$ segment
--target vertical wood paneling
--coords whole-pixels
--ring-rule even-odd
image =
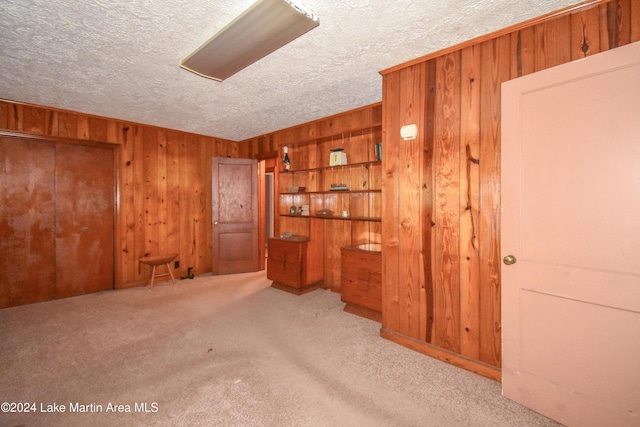
[[[399,176],[397,171],[401,140],[399,136],[402,121],[401,114],[405,107],[400,104],[400,89],[403,76],[398,72],[383,77],[383,96],[385,112],[383,116],[382,128],[383,174],[382,196],[385,201],[382,205],[382,252],[385,256],[382,256],[382,327],[400,332],[400,316],[404,314],[405,309],[400,307],[399,303],[400,281],[399,265],[398,261],[400,256],[398,219],[400,215],[399,210],[400,188]]]
[[[210,217],[211,159],[213,153],[217,156],[234,156],[240,152],[239,145],[230,141],[138,124],[126,123],[115,120],[45,107],[0,100],[0,129],[47,137],[70,139],[82,144],[86,142],[118,144],[117,163],[118,188],[117,193],[115,244],[115,287],[129,287],[146,283],[150,271],[138,265],[138,259],[146,254],[157,254],[161,252],[178,252],[181,265],[175,276],[185,275],[188,267],[194,267],[193,274],[211,272],[211,228]]]
[[[500,123],[501,83],[510,79],[510,37],[506,35],[486,42],[481,45],[482,65],[480,119],[480,198],[481,202],[479,222],[480,264],[479,284],[480,288],[480,360],[493,366],[500,366],[501,349],[500,340],[501,328],[500,305],[500,184]]]
[[[0,102],[0,129],[12,129],[9,125],[9,118],[10,104],[5,102]]]
[[[515,32],[511,34],[511,47],[512,51],[511,55],[513,59],[511,62],[511,77],[514,78],[523,76],[535,72],[535,44],[534,31],[533,27],[528,27]]]
[[[181,160],[180,165],[180,181],[181,185],[180,202],[180,206],[183,213],[180,217],[180,262],[182,268],[195,267],[195,259],[196,253],[195,244],[196,232],[193,203],[195,187],[197,184],[196,154],[193,149],[195,136],[191,135],[186,135],[180,146],[179,151]]]
[[[434,156],[435,142],[436,89],[437,76],[436,69],[436,61],[428,61],[426,65],[426,84],[425,89],[426,93],[424,115],[424,140],[422,148],[422,163],[421,170],[422,178],[421,205],[420,219],[421,223],[421,282],[420,297],[421,323],[420,338],[426,342],[432,342],[434,325],[434,312],[435,272],[433,266],[436,260],[435,215],[434,203],[435,181],[433,160]]]
[[[57,133],[53,135],[65,138],[77,139],[77,132],[78,126],[77,122],[78,118],[78,115],[73,113],[68,112],[58,111],[57,114]]]
[[[134,232],[133,261],[136,262],[141,257],[146,256],[146,245],[145,224],[146,216],[144,212],[145,203],[144,158],[145,146],[144,139],[143,126],[133,125],[131,133],[133,138],[133,154],[134,172],[133,180],[134,186],[133,190],[134,198],[133,200],[135,217]],[[137,280],[142,281],[147,277],[148,271],[144,271],[138,263],[135,271]]]
[[[6,112],[7,114],[7,129],[10,130],[22,131],[22,126],[20,120],[22,108],[21,104],[12,103],[8,103],[8,108]]]
[[[87,134],[99,141],[108,142],[107,134],[108,122],[105,118],[89,117],[87,122],[88,130]]]
[[[181,189],[180,182],[181,145],[184,138],[184,134],[176,132],[167,132],[166,145],[166,208],[167,212],[166,217],[166,253],[181,253],[180,228]]]
[[[249,153],[251,149],[240,143],[137,124],[122,123],[114,120],[44,107],[0,101],[0,128],[40,135],[116,144],[121,146],[118,151],[118,197],[115,253],[117,274],[116,287],[135,286],[146,282],[149,271],[138,264],[138,257],[170,251],[179,253],[180,266],[175,275],[186,274],[188,266],[196,274],[209,272],[212,266],[211,215],[211,157],[226,157]],[[380,123],[382,107],[378,104],[372,106],[260,137],[259,150],[275,151],[282,141],[292,143],[318,136],[320,127],[329,135],[343,131],[346,138],[361,139],[366,132],[356,130],[369,123]],[[349,222],[337,221],[343,225],[334,227],[329,240],[339,248],[352,231],[343,227]],[[381,209],[381,199],[379,193],[368,207],[363,201],[361,209]],[[366,222],[359,230],[369,227],[380,242],[380,225]],[[367,148],[358,147],[354,153],[354,159],[367,160]],[[339,283],[339,265],[334,265],[330,275],[335,284]],[[292,231],[300,234],[308,228],[291,221]],[[315,176],[312,176],[307,186],[316,187]],[[307,161],[317,164],[314,151]],[[338,176],[339,179],[354,178]]]
[[[137,281],[136,272],[138,267],[138,263],[135,252],[136,219],[135,202],[135,187],[134,174],[135,166],[133,133],[128,125],[124,125],[118,136],[118,142],[121,146],[120,157],[119,175],[120,179],[119,187],[120,191],[119,210],[118,214],[120,227],[120,243],[116,245],[116,265],[119,265],[121,275],[120,280],[124,283],[129,283]]]
[[[435,261],[433,267],[436,273],[434,277],[434,299],[433,344],[460,353],[460,278],[458,273],[460,266],[460,167],[460,52],[455,52],[436,59],[436,103],[439,107],[435,112],[434,128],[435,132],[433,166],[435,179],[434,202],[435,234],[440,237],[435,241]]]
[[[144,200],[143,204],[144,214],[144,240],[145,238],[144,250],[145,256],[153,254],[165,253],[160,249],[159,220],[159,209],[155,209],[159,202],[160,197],[159,178],[159,157],[158,142],[157,138],[158,130],[145,128],[143,132],[143,164]]]
[[[410,321],[416,314],[412,302],[415,278],[410,259],[422,259],[426,267],[424,280],[432,279],[432,285],[420,303],[427,314],[427,334],[422,339],[431,346],[420,347],[425,353],[433,354],[436,347],[465,356],[456,362],[462,366],[472,359],[497,368],[501,365],[500,262],[500,93],[502,82],[628,43],[639,38],[640,16],[640,0],[616,0],[593,4],[491,36],[427,57],[421,62],[413,61],[383,73],[383,131],[385,142],[400,144],[400,148],[385,147],[383,207],[383,334],[389,336],[415,337]],[[415,89],[415,66],[425,63],[428,70],[423,101],[426,105],[425,136],[422,141],[426,166],[429,161],[429,150],[433,148],[433,170],[425,167],[419,180],[433,188],[433,206],[425,201],[416,213],[408,202],[416,198],[411,185],[415,178],[405,172],[409,164],[407,144],[392,137],[405,122],[406,108],[421,108],[402,97]],[[431,217],[434,224],[432,233],[424,233],[419,252],[406,243],[406,225],[420,219],[425,222]],[[451,353],[438,353],[444,360],[452,360]],[[432,71],[436,77],[435,88],[429,81]]]
[[[122,211],[120,182],[123,168],[126,167],[123,163],[121,150],[114,146],[113,153],[114,166],[113,170],[114,174],[113,183],[114,187],[113,192],[114,199],[113,234],[113,288],[118,288],[122,287],[124,272],[124,267],[120,262],[123,252],[120,245],[123,241],[122,232],[124,228],[120,214]],[[123,125],[121,122],[110,120],[107,124],[107,134],[108,142],[114,145],[120,145],[120,137]],[[58,111],[52,111],[55,116],[56,124],[51,133],[57,133]]]
[[[535,49],[535,71],[539,71],[561,64],[565,63],[571,60],[571,35],[570,16],[565,16],[552,21],[540,24],[534,27]]]
[[[324,221],[324,249],[323,253],[324,259],[324,271],[323,280],[326,286],[339,292],[341,280],[340,282],[341,275],[340,268],[335,268],[341,266],[341,247],[350,245],[351,229],[351,225],[350,221],[334,220]]]
[[[424,64],[404,70],[404,76],[399,77],[404,83],[399,89],[400,119],[402,125],[417,124],[419,135],[416,139],[406,141],[400,140],[392,141],[399,136],[392,135],[391,140],[386,140],[383,144],[399,144],[397,175],[400,190],[406,197],[400,197],[398,203],[398,240],[400,257],[397,267],[402,279],[398,281],[398,291],[399,305],[402,314],[399,319],[400,326],[410,337],[419,338],[424,320],[420,318],[422,311],[420,305],[420,291],[422,275],[420,258],[421,248],[421,223],[420,219],[421,173],[422,147],[424,136],[424,105],[426,74],[426,68]]]
[[[158,253],[170,253],[167,240],[168,235],[167,230],[167,217],[168,206],[167,199],[167,139],[165,130],[158,130],[156,138],[157,159],[156,163],[158,167],[157,172],[157,181],[156,185],[157,189],[157,226],[156,235],[160,236],[158,240]]]
[[[601,52],[600,39],[600,22],[599,18],[600,14],[599,8],[592,8],[592,9],[571,15],[571,56],[572,60],[578,59]]]
[[[606,46],[603,46],[603,50],[615,48],[629,43],[631,39],[631,0],[615,0],[602,5],[601,7],[604,20],[601,24],[601,36],[606,43]]]
[[[630,18],[631,26],[630,42],[640,41],[640,1],[634,0],[630,1],[630,5],[629,14]]]
[[[480,293],[477,284],[479,280],[479,250],[478,231],[480,204],[480,176],[479,172],[480,154],[480,101],[481,49],[477,46],[471,46],[461,51],[460,152],[460,317],[460,354],[478,360],[480,343],[479,332]]]
[[[30,134],[43,135],[45,134],[44,109],[33,106],[25,105],[20,110],[20,118],[21,130]]]
[[[212,247],[213,243],[212,222],[212,179],[203,179],[199,199],[197,218],[197,234],[198,238],[197,245],[197,251],[198,257],[196,265],[196,271],[201,272],[205,272],[212,271],[213,265],[213,256]],[[212,155],[210,148],[209,139],[201,136],[199,139],[199,144],[198,148],[200,153],[209,153],[209,155],[199,157],[199,177],[211,176],[212,166]],[[237,145],[231,144],[226,145],[219,144],[220,147],[225,147],[229,148],[224,157],[237,157]]]
[[[186,197],[186,202],[188,206],[189,214],[188,230],[189,236],[189,246],[188,251],[190,257],[188,266],[194,267],[194,272],[198,272],[200,257],[199,250],[203,246],[202,241],[205,237],[199,235],[200,225],[200,200],[201,194],[204,190],[204,182],[205,177],[201,177],[199,171],[199,138],[195,135],[187,145],[188,155],[189,185]],[[211,182],[211,175],[205,178]],[[211,204],[208,209],[211,210]]]
[[[91,138],[89,126],[89,116],[83,115],[78,115],[76,122],[76,138],[84,140],[92,139]]]
[[[604,2],[555,18],[492,37],[461,49],[461,53],[438,55],[383,75],[383,104],[283,130],[237,143],[187,134],[181,140],[167,132],[164,150],[151,155],[150,145],[158,142],[154,128],[138,124],[123,125],[117,139],[120,149],[120,238],[116,250],[123,286],[144,281],[135,261],[149,249],[149,242],[166,242],[167,248],[179,241],[181,268],[186,274],[186,266],[197,266],[196,273],[206,272],[211,263],[210,222],[210,156],[255,156],[295,142],[355,129],[359,123],[382,121],[383,154],[381,211],[382,223],[370,225],[380,230],[383,253],[383,328],[448,348],[493,366],[500,366],[499,188],[500,176],[500,82],[585,56],[585,39],[590,55],[640,39],[640,0],[618,0]],[[115,142],[109,130],[112,120],[12,102],[0,102],[0,125],[2,129],[102,142]],[[407,142],[398,137],[401,125],[418,122],[419,139]],[[147,225],[147,209],[156,209],[155,215],[165,221],[164,232]],[[158,182],[159,162],[164,162],[165,183]],[[178,191],[180,206],[166,203]],[[329,240],[338,241],[339,231],[329,230]],[[302,223],[282,221],[278,228]],[[359,223],[350,233],[358,233],[363,225]],[[178,229],[179,238],[169,237]],[[147,171],[156,177],[149,181]],[[156,195],[164,194],[164,203]]]

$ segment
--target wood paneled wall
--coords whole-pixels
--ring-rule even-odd
[[[344,133],[344,138],[350,138],[350,131],[380,124],[382,120],[382,103],[376,103],[367,106],[302,124],[239,142],[242,148],[243,157],[262,158],[270,153],[274,156],[282,156],[281,147],[285,145],[293,145],[301,143],[314,143],[327,137]],[[341,254],[341,247],[351,245],[353,241],[358,240],[358,234],[364,233],[368,236],[380,236],[380,223],[332,220],[323,220],[323,227],[324,285],[336,291],[340,290],[341,274],[340,264]],[[275,236],[284,231],[291,231],[295,234],[309,235],[308,223],[299,221],[279,221],[276,217]],[[370,147],[367,140],[362,140],[363,147]],[[286,223],[286,228],[279,230],[280,223]],[[303,161],[310,162],[308,155]],[[354,141],[359,137],[353,135]],[[358,156],[354,150],[353,155]],[[297,154],[303,154],[300,150]]]
[[[383,267],[383,336],[417,350],[496,379],[500,379],[501,353],[500,278],[500,89],[504,81],[640,40],[640,0],[589,1],[588,2],[383,71]],[[418,124],[419,134],[415,141],[403,141],[399,133],[401,125]]]
[[[302,142],[311,142],[316,139],[320,139],[343,132],[347,135],[353,129],[361,129],[381,123],[382,103],[375,103],[366,106],[305,123],[241,141],[240,146],[242,157],[253,158],[260,158],[270,153],[278,156],[282,154],[281,147],[285,145],[291,145]]]
[[[189,266],[195,274],[210,272],[212,268],[211,194],[211,157],[243,157],[236,142],[151,126],[4,100],[0,100],[0,130],[26,135],[64,140],[79,144],[118,144],[118,150],[115,243],[115,288],[135,286],[145,283],[150,272],[146,267],[139,268],[138,257],[175,252],[179,254],[180,268],[174,271],[177,277],[185,275]]]
[[[383,122],[383,178],[382,227],[383,258],[383,322],[382,335],[399,343],[498,380],[501,363],[500,272],[500,90],[501,82],[640,40],[640,0],[592,1],[507,29],[383,71],[383,102],[235,143],[219,139],[133,123],[7,101],[0,101],[0,130],[49,137],[120,145],[118,175],[119,188],[116,233],[116,287],[140,285],[144,280],[136,259],[148,253],[178,251],[181,265],[178,276],[192,265],[195,274],[211,271],[211,156],[261,158],[279,154],[280,147],[376,123]],[[338,220],[326,229],[325,266],[334,263],[346,238]],[[404,141],[398,136],[401,125],[417,123],[420,131],[416,140]],[[326,277],[336,276],[329,270]]]

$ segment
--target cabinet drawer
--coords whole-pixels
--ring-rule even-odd
[[[301,251],[303,242],[292,241],[288,241],[280,239],[270,239],[268,250],[269,260],[279,261],[289,263],[299,263],[301,256]]]
[[[381,257],[380,253],[357,250],[352,250],[343,248],[342,252],[341,267],[341,297],[342,301],[358,305],[379,312],[382,310],[381,296]]]
[[[293,286],[300,287],[302,281],[301,278],[301,269],[299,263],[288,263],[271,259],[270,257],[267,262],[267,278],[271,280]]]
[[[302,256],[306,246],[306,241],[289,240],[279,239],[270,239],[269,243],[267,265],[267,278],[271,280],[292,286],[299,287],[303,284],[303,267]]]

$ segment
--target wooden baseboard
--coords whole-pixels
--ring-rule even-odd
[[[318,282],[310,285],[304,286],[299,288],[292,286],[287,285],[283,283],[274,281],[271,286],[276,289],[291,293],[297,295],[301,295],[313,291],[317,289],[322,288],[322,282]]]
[[[369,308],[350,303],[346,303],[346,304],[343,310],[348,313],[356,315],[381,323],[381,313],[373,310]]]
[[[384,338],[406,347],[418,352],[477,374],[501,383],[501,369],[473,359],[469,359],[463,356],[404,335],[386,328],[381,328],[380,332],[380,336]]]
[[[149,284],[149,278],[147,277],[146,279],[129,282],[122,284],[117,284],[114,286],[114,290],[125,289],[137,287],[146,286]],[[162,284],[162,281],[157,282]]]

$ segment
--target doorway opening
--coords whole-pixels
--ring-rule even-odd
[[[265,175],[265,206],[264,204],[265,212],[264,211],[265,218],[265,259],[268,258],[268,239],[274,236],[274,172],[267,172]]]

